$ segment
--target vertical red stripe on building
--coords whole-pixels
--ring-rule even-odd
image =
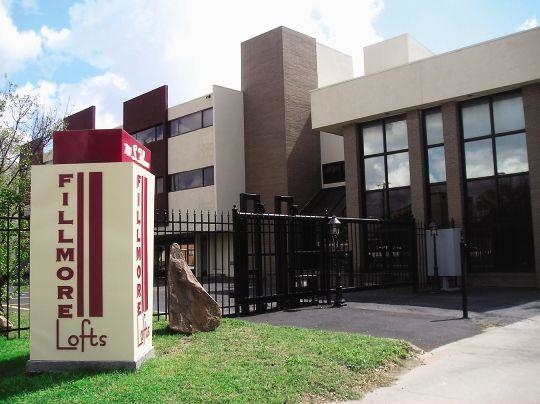
[[[148,311],[148,287],[149,289],[148,280],[148,276],[147,241],[147,218],[148,214],[147,209],[148,208],[147,203],[148,192],[147,191],[148,186],[146,177],[143,177],[143,193],[142,197],[143,201],[142,206],[142,214],[143,216],[142,225],[143,259],[143,311]]]
[[[84,173],[79,172],[77,175],[77,227],[77,265],[76,263],[77,271],[77,288],[76,292],[77,300],[77,317],[84,317]]]
[[[101,172],[90,172],[89,175],[89,262],[89,317],[103,317],[103,256],[102,258],[103,234],[102,228],[103,224],[103,181]]]

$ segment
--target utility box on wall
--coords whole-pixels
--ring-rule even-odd
[[[439,229],[436,238],[438,273],[439,276],[444,277],[448,277],[461,276],[461,252],[460,247],[461,233],[461,229],[457,228],[453,228],[451,229]],[[426,243],[428,271],[428,276],[434,276],[434,256],[433,237],[428,230],[426,236]]]
[[[149,172],[150,152],[122,130],[75,131],[57,132],[54,136],[54,165],[32,166],[30,284],[31,302],[30,359],[27,364],[27,372],[47,372],[89,369],[137,369],[145,359],[152,356],[153,226],[154,176]]]

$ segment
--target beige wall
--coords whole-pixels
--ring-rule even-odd
[[[353,64],[351,56],[321,44],[316,43],[317,61],[317,71],[318,87],[324,86],[353,78]],[[344,160],[343,143],[343,137],[328,133],[320,132],[321,164],[324,164]],[[338,186],[346,183],[335,183],[328,185],[322,185],[323,188]],[[322,183],[322,166],[321,168],[321,183]]]
[[[540,81],[540,53],[537,48],[540,41],[540,28],[537,28],[422,60],[371,75],[358,78],[312,91],[311,98],[313,128],[339,134],[344,123],[366,121],[380,117],[386,113],[396,113],[415,108],[433,105],[454,99],[462,99],[511,88],[519,84]],[[391,91],[392,97],[381,96],[381,89]]]
[[[210,93],[206,95],[175,106],[168,109],[168,119],[169,121],[185,115],[205,109],[209,108],[213,106],[213,94]]]
[[[239,194],[245,191],[244,132],[243,97],[242,92],[214,85],[213,89],[214,99],[214,144],[215,168],[214,172],[217,195],[217,210],[226,212],[231,210],[234,204],[239,205]]]
[[[168,175],[172,174],[214,165],[214,126],[172,137],[168,139]],[[215,186],[204,187],[172,192],[168,193],[169,209],[177,211],[209,210],[216,211],[216,193]],[[210,94],[173,107],[168,110],[168,119],[171,120],[195,112],[212,107],[214,102],[213,95]]]
[[[403,34],[396,37],[368,46],[364,48],[364,74],[368,75],[399,66],[418,60],[433,56],[432,52],[409,35]]]
[[[195,211],[216,211],[216,197],[215,186],[205,186],[207,187],[202,187],[179,191],[171,192],[168,193],[168,197],[169,209],[176,212],[180,211],[184,212],[188,211],[192,212]]]
[[[209,127],[173,137],[168,140],[168,174],[214,165],[214,126]]]
[[[328,163],[340,161],[344,161],[344,146],[343,137],[330,133],[322,132],[320,133],[321,149],[321,184],[323,180],[322,177],[322,165]],[[339,182],[341,183],[322,184],[322,188],[326,188],[338,186],[345,185],[345,182]]]

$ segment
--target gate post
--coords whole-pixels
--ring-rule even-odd
[[[274,220],[274,238],[276,262],[276,292],[279,296],[279,303],[281,307],[285,307],[288,299],[288,282],[287,259],[287,247],[286,222],[284,219],[276,217]],[[281,215],[282,211],[282,204],[284,201],[287,205],[287,211],[293,202],[293,196],[274,196],[274,213],[277,215]]]
[[[246,315],[249,314],[249,306],[246,302],[246,299],[249,295],[249,287],[247,265],[247,241],[245,227],[245,218],[244,220],[240,217],[239,212],[235,205],[232,210],[233,218],[233,238],[234,270],[234,287],[235,309],[236,316],[240,314]]]

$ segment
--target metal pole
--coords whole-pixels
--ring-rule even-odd
[[[437,253],[436,236],[437,238],[436,232],[432,232],[433,243],[434,253],[434,270],[435,286],[435,290],[440,290],[440,283],[437,258]]]
[[[332,235],[333,242],[334,246],[334,267],[336,267],[336,294],[333,306],[334,308],[338,308],[346,306],[345,300],[343,297],[343,291],[341,281],[341,269],[342,265],[338,265],[338,258],[337,254],[338,250],[338,244],[337,235]]]
[[[468,319],[468,305],[467,284],[467,261],[468,255],[467,253],[468,247],[465,241],[464,237],[461,237],[460,248],[461,246],[461,275],[462,305],[463,319]]]

